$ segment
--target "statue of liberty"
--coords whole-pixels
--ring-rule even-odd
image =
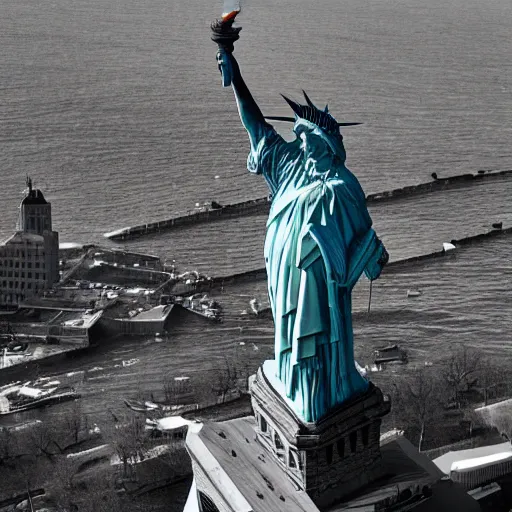
[[[242,78],[239,66],[232,53],[240,28],[232,28],[236,11],[212,25],[213,38],[219,45],[217,60],[224,86],[232,86],[242,122],[248,133],[251,146],[247,164],[249,172],[264,175],[273,198],[267,225],[264,253],[268,278],[268,290],[275,326],[275,374],[268,379],[275,379],[295,413],[305,422],[314,422],[350,398],[367,390],[369,383],[357,370],[354,358],[351,307],[351,291],[363,272],[371,280],[377,279],[388,260],[388,254],[372,228],[372,222],[366,206],[365,195],[357,179],[345,165],[346,155],[339,127],[358,123],[338,123],[327,109],[318,109],[304,92],[305,104],[299,104],[283,96],[294,112],[294,118],[264,117]],[[286,142],[266,120],[293,121],[294,141]]]

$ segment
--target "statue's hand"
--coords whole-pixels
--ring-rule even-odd
[[[217,62],[219,70],[222,76],[222,84],[224,87],[228,87],[231,85],[233,74],[233,69],[231,61],[231,53],[220,47],[217,53]]]
[[[389,261],[389,255],[382,242],[377,239],[378,244],[377,248],[373,254],[365,269],[365,273],[368,278],[373,281],[379,277],[384,267]]]
[[[381,267],[382,269],[389,261],[389,254],[384,246],[381,241],[382,247],[382,253],[378,260],[378,263]]]

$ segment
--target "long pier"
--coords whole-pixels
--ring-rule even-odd
[[[123,228],[103,234],[107,238],[117,241],[127,240],[147,235],[211,221],[242,216],[267,214],[270,209],[271,201],[267,198],[260,198],[247,201],[216,207],[208,207],[203,210],[154,222]],[[372,194],[367,196],[367,203],[373,203],[387,201],[449,189],[470,186],[475,183],[484,180],[506,178],[512,176],[512,169],[499,171],[479,171],[475,174],[470,173],[444,178],[437,178],[433,181]]]

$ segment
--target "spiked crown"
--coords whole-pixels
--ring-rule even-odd
[[[330,115],[327,104],[323,111],[318,109],[312,102],[304,90],[303,92],[307,105],[302,105],[290,99],[283,95],[282,96],[292,109],[298,118],[304,119],[314,124],[320,128],[330,133],[338,133],[338,128],[341,126],[352,126],[362,124],[360,123],[339,123]],[[295,122],[296,118],[276,116],[266,116],[266,119],[280,121],[291,122]]]

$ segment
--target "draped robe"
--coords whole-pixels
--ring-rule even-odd
[[[268,291],[275,324],[275,359],[276,377],[284,384],[285,393],[295,412],[306,422],[317,421],[329,411],[356,394],[366,391],[368,383],[356,369],[353,351],[353,334],[351,312],[351,291],[363,272],[371,279],[377,278],[382,270],[379,261],[385,249],[373,230],[363,191],[357,179],[344,165],[344,148],[341,155],[329,150],[327,144],[316,156],[322,154],[322,159],[315,159],[315,152],[307,153],[299,139],[288,143],[268,124],[257,146],[251,150],[248,160],[248,171],[264,175],[273,198],[268,221],[264,252],[268,279]]]

